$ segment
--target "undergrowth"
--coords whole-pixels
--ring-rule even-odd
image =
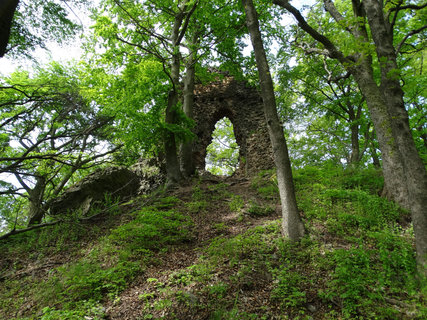
[[[4,277],[0,294],[0,317],[6,315],[18,319],[104,319],[107,313],[104,307],[106,301],[115,302],[136,277],[143,276],[149,265],[154,265],[174,247],[179,250],[196,241],[197,227],[191,217],[202,219],[205,215],[217,214],[215,210],[221,206],[230,213],[234,220],[219,220],[211,225],[213,238],[198,244],[198,259],[188,267],[176,269],[161,280],[154,278],[145,279],[150,290],[142,292],[138,296],[144,319],[423,319],[427,318],[425,281],[417,276],[413,231],[408,213],[392,203],[378,196],[383,184],[380,173],[374,169],[360,170],[309,167],[293,172],[299,207],[309,234],[298,243],[291,243],[281,237],[280,220],[273,216],[273,207],[279,199],[274,172],[265,171],[251,181],[251,188],[258,196],[248,200],[242,195],[233,194],[226,183],[203,185],[201,180],[195,182],[186,202],[172,195],[159,198],[151,205],[129,212],[112,215],[106,227],[71,223],[16,236],[0,247],[6,254],[12,266],[1,265],[1,272],[17,272],[26,268],[21,261],[38,262],[57,254],[68,254],[70,258],[59,266],[48,266],[41,277],[33,273]],[[238,225],[242,231],[235,235],[230,231]],[[25,303],[30,306],[20,314],[16,313]]]
[[[86,316],[91,315],[91,319],[102,319],[104,311],[100,303],[107,298],[114,300],[127,286],[136,275],[143,273],[155,254],[159,252],[166,252],[169,246],[191,241],[193,223],[189,217],[173,210],[164,211],[162,208],[174,206],[178,199],[170,198],[165,198],[158,201],[151,207],[146,207],[129,214],[130,221],[114,228],[107,234],[102,236],[92,244],[79,250],[78,246],[73,249],[80,251],[73,260],[58,267],[50,269],[48,278],[38,281],[30,276],[16,281],[6,280],[5,287],[8,291],[4,290],[0,291],[0,309],[5,310],[13,310],[14,305],[22,304],[29,292],[37,302],[33,307],[33,312],[36,317],[42,319],[82,319],[82,315]],[[49,247],[48,238],[52,240],[53,244],[63,243],[64,234],[68,234],[67,240],[72,241],[83,234],[84,230],[76,228],[81,233],[65,232],[65,225],[59,225],[53,228],[54,232],[49,235],[43,231],[25,235],[19,235],[14,241],[20,250],[37,245],[40,249]],[[25,292],[20,292],[23,287],[29,287]],[[20,290],[13,290],[18,283]]]

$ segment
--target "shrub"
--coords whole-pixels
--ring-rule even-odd
[[[362,247],[360,248],[354,248],[347,250],[343,249],[339,249],[334,252],[333,257],[336,266],[332,276],[332,280],[328,284],[328,290],[319,294],[323,297],[329,300],[338,301],[342,308],[343,315],[348,319],[357,314],[361,309],[365,309],[373,308],[375,304],[382,299],[382,293],[372,289],[376,287],[376,277],[371,267],[370,252]]]
[[[254,263],[261,262],[259,263],[264,263],[264,257],[276,249],[272,241],[276,235],[280,233],[280,228],[278,224],[274,224],[261,227],[256,227],[234,237],[229,239],[221,237],[218,237],[214,239],[206,250],[209,257],[215,261],[225,259],[229,261],[229,265],[232,266],[239,264],[243,264],[245,260],[250,260]]]
[[[372,240],[376,248],[376,255],[373,257],[379,266],[378,274],[377,276],[380,286],[387,288],[392,293],[400,293],[404,287],[406,291],[415,291],[415,287],[414,276],[416,272],[416,265],[415,252],[413,249],[411,242],[404,238],[391,228],[388,228],[384,230],[368,233],[368,237]]]
[[[385,230],[380,232],[370,232],[369,236],[374,242],[376,247],[370,248],[366,246],[353,247],[349,249],[338,249],[332,252],[331,258],[335,266],[325,291],[320,292],[320,296],[329,300],[337,302],[341,306],[344,319],[354,319],[356,315],[367,318],[374,317],[378,319],[387,319],[397,317],[396,310],[388,307],[383,297],[393,294],[403,294],[413,296],[416,292],[415,276],[416,268],[414,253],[410,243],[395,234],[390,230]]]
[[[337,212],[336,217],[338,221],[347,231],[360,229],[365,230],[380,230],[388,225],[396,223],[399,219],[403,212],[396,204],[380,197],[371,195],[364,191],[358,190],[331,189],[324,191],[324,197],[330,201],[331,208]]]
[[[277,200],[279,197],[279,192],[278,188],[276,175],[275,171],[271,170],[265,170],[267,171],[262,171],[254,178],[251,183],[251,187],[257,191],[263,198],[268,199],[272,199]]]

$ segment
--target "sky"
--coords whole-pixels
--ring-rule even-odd
[[[83,31],[77,34],[74,39],[70,39],[66,44],[62,45],[52,41],[45,44],[47,49],[37,48],[31,53],[35,60],[33,61],[22,58],[10,58],[6,57],[0,58],[0,74],[7,75],[11,73],[19,67],[21,67],[26,70],[31,70],[35,64],[43,65],[48,63],[53,60],[59,62],[67,62],[74,59],[77,60],[82,56],[83,52],[81,48],[81,37],[88,32],[88,29],[91,23],[88,12],[83,11],[73,8],[73,12],[69,10],[69,15],[70,19],[83,26]],[[92,0],[92,2],[97,4],[101,0]]]
[[[77,10],[69,14],[74,15],[76,21],[81,21],[84,28],[83,32],[76,35],[75,39],[68,42],[68,45],[60,45],[54,42],[46,43],[47,50],[43,49],[37,49],[33,52],[33,56],[39,65],[43,65],[48,63],[52,60],[65,63],[74,60],[79,60],[83,54],[81,47],[82,42],[81,38],[88,32],[91,21],[87,12],[77,11]],[[6,76],[11,73],[19,67],[29,71],[33,69],[35,62],[29,60],[8,58],[0,58],[0,75]],[[317,0],[309,0],[297,1],[292,1],[293,5],[299,9],[304,5],[312,5]],[[294,19],[289,15],[284,15],[283,24],[295,23]],[[2,176],[0,180],[5,180],[15,184],[17,184],[12,177],[6,177]],[[247,45],[248,54],[252,49],[252,45]],[[99,4],[100,0],[92,0],[95,4]],[[2,226],[2,222],[0,218],[0,230]]]
[[[70,13],[72,20],[81,21],[84,27],[84,31],[76,36],[75,39],[69,41],[68,45],[59,45],[53,41],[46,44],[48,50],[42,49],[36,49],[33,55],[37,63],[41,65],[47,64],[48,62],[53,60],[59,62],[68,62],[74,60],[79,60],[83,53],[81,46],[82,41],[79,39],[87,33],[91,22],[87,12],[75,10],[74,12]],[[21,67],[27,70],[31,70],[35,62],[23,59],[0,58],[0,74],[5,75],[9,74],[19,67]],[[304,5],[313,5],[317,0],[309,0],[297,1],[295,0],[290,2],[299,9]],[[294,23],[293,17],[289,15],[284,15],[283,24]],[[95,5],[99,4],[100,0],[92,0]],[[250,51],[253,48],[249,45],[246,50]]]

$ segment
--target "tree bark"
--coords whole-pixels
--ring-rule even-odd
[[[370,40],[367,33],[367,26],[363,24],[364,18],[368,19],[369,29],[376,48],[381,74],[381,82],[378,86],[374,76],[372,58],[368,52],[362,53],[358,52],[352,57],[347,57],[327,38],[311,27],[305,20],[297,9],[290,5],[287,0],[273,0],[273,2],[291,12],[299,22],[299,26],[314,39],[323,44],[330,57],[339,61],[353,74],[366,101],[377,136],[382,156],[385,188],[392,200],[411,211],[416,241],[417,259],[420,269],[426,272],[427,254],[427,174],[421,159],[417,151],[410,131],[408,118],[403,101],[403,91],[399,82],[396,52],[393,46],[393,31],[391,25],[384,15],[383,1],[371,0],[363,1],[363,10],[357,6],[358,2],[353,2],[354,12],[358,19],[357,24],[346,28],[358,41],[363,41],[370,45]],[[339,24],[343,18],[336,9],[332,0],[324,0],[325,8]]]
[[[36,183],[33,189],[29,193],[29,205],[28,216],[29,214],[28,226],[40,223],[44,216],[45,212],[43,208],[43,197],[46,185],[46,181],[44,177],[36,177]]]
[[[176,15],[173,27],[171,40],[173,45],[172,48],[172,58],[170,76],[172,87],[169,93],[168,98],[167,107],[165,113],[165,121],[166,125],[172,125],[176,124],[176,115],[179,98],[178,90],[179,86],[180,62],[181,59],[179,51],[179,36],[183,18],[183,13],[181,12]],[[167,184],[172,185],[177,183],[183,178],[181,173],[176,144],[175,133],[168,128],[166,128],[165,137],[165,158],[166,162]]]
[[[170,129],[166,129],[165,136],[165,158],[166,162],[167,184],[172,185],[177,183],[183,179],[182,174],[180,170],[180,166],[178,157],[177,153],[177,149],[175,135]],[[176,123],[176,108],[178,101],[178,94],[174,88],[169,92],[168,101],[165,117],[165,122],[172,125]]]
[[[353,106],[348,106],[348,111],[349,119],[351,134],[351,149],[350,160],[349,162],[351,166],[356,166],[359,162],[361,159],[360,151],[359,134],[359,124],[355,122],[360,119],[360,115],[359,110],[361,109],[358,109],[357,115],[355,114]]]
[[[388,113],[388,108],[387,104],[383,98],[379,88],[374,79],[373,72],[370,62],[366,61],[360,61],[358,65],[353,68],[352,72],[359,85],[361,91],[365,97],[372,121],[375,128],[381,152],[383,163],[383,173],[386,187],[384,189],[391,191],[388,195],[390,199],[398,203],[404,208],[409,209],[409,199],[408,190],[405,182],[405,174],[403,169],[402,160],[396,141],[393,136],[393,125]]]
[[[391,26],[384,16],[382,2],[371,0],[364,1],[364,6],[371,32],[375,45],[378,58],[380,62],[381,76],[381,83],[379,88],[388,108],[389,116],[392,120],[392,132],[398,148],[398,152],[402,160],[402,169],[404,174],[408,196],[406,205],[411,211],[416,243],[418,263],[423,266],[427,265],[427,174],[423,163],[416,148],[410,129],[408,115],[404,105],[403,92],[400,83],[400,78],[398,72],[397,58],[395,49],[393,45],[393,31]],[[395,179],[400,177],[391,176],[388,180],[395,178]]]
[[[304,235],[305,230],[298,211],[293,182],[292,173],[285,136],[277,112],[276,102],[274,92],[274,88],[264,47],[262,39],[256,10],[253,4],[252,0],[242,0],[246,15],[246,21],[254,50],[260,81],[261,91],[261,95],[263,99],[264,110],[273,151],[274,160],[276,167],[277,177],[281,202],[282,212],[282,231],[285,237],[287,237],[292,241],[299,241]]]
[[[196,61],[197,51],[194,47],[198,41],[198,36],[196,32],[192,39],[190,46],[192,52],[190,52],[186,66],[186,74],[184,79],[183,102],[183,110],[185,114],[188,118],[193,119],[194,96],[195,80],[195,65]],[[182,171],[185,177],[189,177],[194,174],[195,170],[193,159],[193,141],[185,141],[181,146],[181,163]]]
[[[12,22],[19,0],[1,0],[0,3],[0,57],[4,56],[6,52],[7,45],[9,41]]]

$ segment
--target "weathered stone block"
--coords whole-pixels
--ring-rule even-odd
[[[77,210],[81,210],[85,215],[95,201],[103,201],[106,194],[114,198],[118,197],[123,198],[129,197],[137,193],[140,185],[138,175],[125,167],[110,167],[104,169],[98,170],[86,177],[81,181],[67,189],[64,193],[50,204],[49,208],[50,214],[61,214]]]

